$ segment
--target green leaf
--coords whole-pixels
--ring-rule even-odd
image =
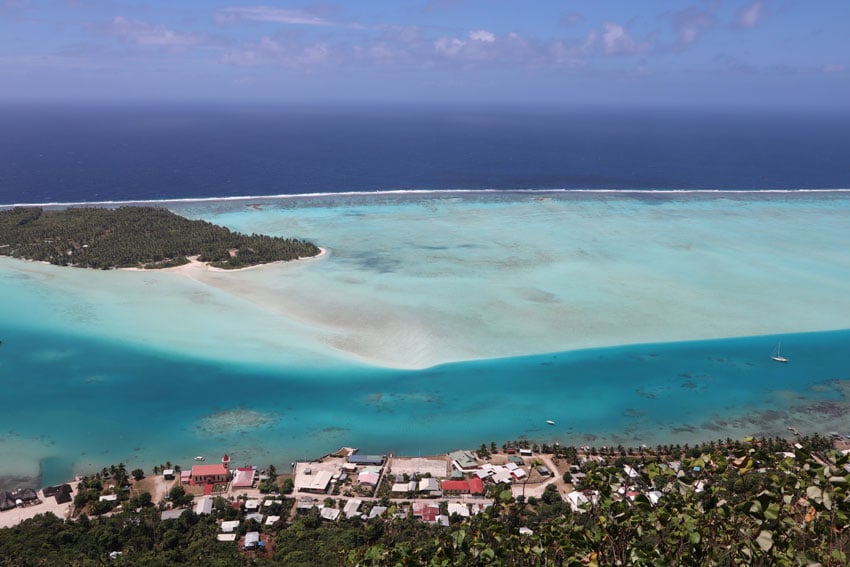
[[[773,502],[765,509],[764,514],[764,518],[767,520],[774,520],[778,519],[779,509],[779,503]]]
[[[830,493],[827,491],[823,491],[822,495],[823,503],[824,507],[828,510],[832,510],[832,499]]]
[[[816,486],[809,486],[806,491],[808,498],[815,500],[819,503],[822,499],[823,490]]]

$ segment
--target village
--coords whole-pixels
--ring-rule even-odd
[[[313,514],[322,522],[409,519],[446,527],[508,500],[526,502],[555,497],[567,502],[572,512],[580,514],[595,504],[601,490],[635,504],[654,506],[672,491],[702,492],[706,487],[712,471],[731,467],[743,472],[767,472],[766,460],[792,467],[799,451],[807,450],[797,441],[747,439],[680,448],[566,448],[523,444],[455,451],[440,455],[424,457],[361,454],[354,448],[345,448],[311,461],[293,462],[289,474],[278,474],[274,466],[262,470],[249,464],[234,466],[226,453],[217,463],[198,462],[187,468],[170,465],[154,467],[154,475],[146,476],[139,468],[128,474],[123,464],[72,482],[35,491],[0,492],[1,526],[10,526],[46,511],[64,519],[77,519],[81,514],[108,515],[156,505],[163,520],[178,519],[187,512],[218,517],[218,541],[235,545],[245,553],[271,554],[274,550],[274,534],[297,517]],[[850,452],[846,439],[814,437],[823,449],[835,448],[844,456]],[[850,475],[850,465],[846,464],[835,475]],[[520,534],[531,535],[533,530],[520,526]],[[811,455],[825,466],[830,466],[813,451]]]

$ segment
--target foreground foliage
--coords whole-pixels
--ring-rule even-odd
[[[258,235],[244,235],[202,220],[190,220],[164,209],[151,207],[89,208],[74,208],[58,211],[46,211],[38,207],[18,207],[0,211],[0,254],[25,259],[44,261],[54,264],[103,269],[125,267],[160,268],[186,264],[189,256],[198,256],[200,261],[222,268],[237,268],[277,261],[289,260],[317,255],[320,251],[314,244],[298,240]]]

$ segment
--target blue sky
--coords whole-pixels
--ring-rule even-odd
[[[388,0],[252,1],[0,0],[0,99],[127,100],[329,101],[448,102],[546,104],[810,106],[850,106],[850,0]]]

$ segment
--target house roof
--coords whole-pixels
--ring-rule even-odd
[[[363,472],[358,475],[358,482],[362,484],[366,484],[377,485],[379,478],[379,474],[374,472]]]
[[[477,477],[473,477],[467,481],[469,486],[470,494],[483,494],[484,489],[483,488],[483,480]]]
[[[195,511],[196,514],[210,514],[212,511],[213,503],[213,499],[206,496],[196,500]]]
[[[239,526],[240,522],[239,520],[234,520],[230,521],[223,521],[221,524],[221,528],[222,532],[228,533],[234,531]]]
[[[468,492],[470,488],[468,481],[464,480],[447,480],[443,481],[441,487],[444,492]]]
[[[347,501],[344,507],[344,513],[346,517],[350,517],[356,514],[359,508],[362,503],[362,501],[358,499],[352,499]]]
[[[229,471],[223,464],[219,463],[215,464],[193,465],[192,470],[192,477],[211,475],[226,475]]]
[[[384,456],[376,455],[351,455],[347,457],[348,463],[358,464],[375,465],[383,465],[385,459]]]
[[[161,516],[161,520],[166,520],[175,519],[179,518],[186,509],[176,508],[162,511]]]
[[[246,470],[240,468],[235,471],[231,486],[234,488],[250,488],[253,484],[253,470],[249,468]]]
[[[419,491],[430,491],[439,490],[440,488],[439,482],[434,478],[422,478],[419,483]]]

